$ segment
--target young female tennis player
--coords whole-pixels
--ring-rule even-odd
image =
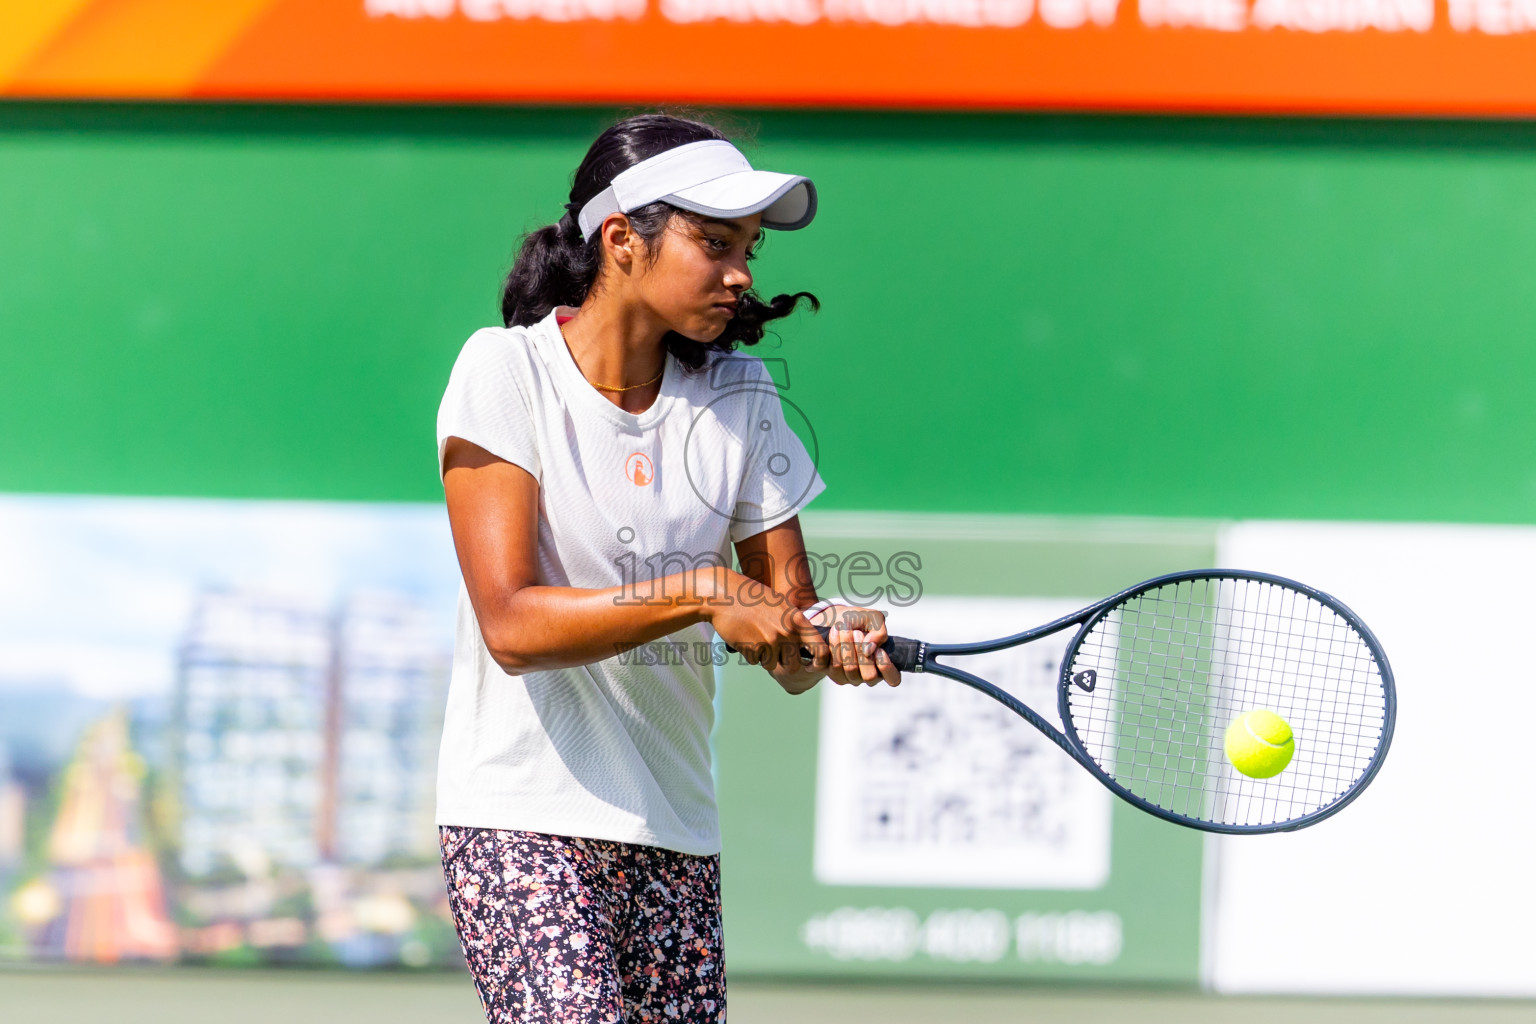
[[[481,329],[467,341],[453,369],[437,424],[440,466],[464,583],[439,767],[437,820],[452,911],[485,1011],[492,1022],[720,1021],[725,1019],[718,827],[710,760],[714,671],[711,628],[790,693],[804,693],[825,674],[837,683],[899,683],[899,673],[877,647],[887,636],[881,612],[817,602],[796,513],[825,486],[784,418],[776,390],[760,359],[732,351],[761,339],[766,324],[793,311],[805,294],[757,298],[749,265],[763,228],[799,229],[814,218],[817,193],[805,177],[757,171],[714,127],[665,115],[624,120],[599,136],[578,168],[561,221],[527,236],[504,288],[504,328]],[[728,570],[732,544],[742,572]],[[812,622],[832,628],[826,643]]]

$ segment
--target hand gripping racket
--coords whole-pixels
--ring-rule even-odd
[[[1378,641],[1358,616],[1333,597],[1294,581],[1254,572],[1207,570],[1158,576],[1056,621],[998,640],[942,645],[893,635],[881,646],[901,671],[943,675],[982,692],[1029,721],[1125,801],[1168,821],[1215,833],[1258,833],[1295,830],[1332,816],[1357,796],[1380,770],[1395,727],[1396,697],[1391,669]],[[1030,642],[1077,626],[1062,661],[1057,689],[1060,730],[1006,690],[937,658],[990,653]],[[1226,759],[1222,743],[1226,729],[1243,711],[1270,709],[1291,724],[1296,749],[1288,768],[1270,779],[1241,775]]]

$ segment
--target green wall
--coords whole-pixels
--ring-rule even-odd
[[[790,359],[792,397],[816,425],[829,487],[821,508],[1536,522],[1536,405],[1526,395],[1536,371],[1536,125],[782,113],[755,114],[760,162],[814,175],[824,206],[812,230],[774,237],[758,267],[765,287],[813,288],[826,303],[756,351]],[[603,111],[5,104],[0,121],[0,490],[424,500],[440,495],[432,457],[433,413],[455,351],[472,329],[496,321],[497,288],[520,230],[552,220],[576,161],[607,116]]]

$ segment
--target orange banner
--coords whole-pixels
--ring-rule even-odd
[[[0,0],[0,95],[29,97],[380,100],[727,104],[1482,115],[1536,115],[1536,0]]]

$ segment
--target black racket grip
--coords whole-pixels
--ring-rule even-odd
[[[897,669],[903,672],[923,672],[923,642],[915,639],[897,636],[890,636],[880,645]],[[808,648],[802,645],[800,649],[800,655],[803,662],[808,663],[813,662],[813,654]],[[812,623],[825,639],[830,639],[830,628]],[[738,653],[728,642],[725,646],[727,652]]]

